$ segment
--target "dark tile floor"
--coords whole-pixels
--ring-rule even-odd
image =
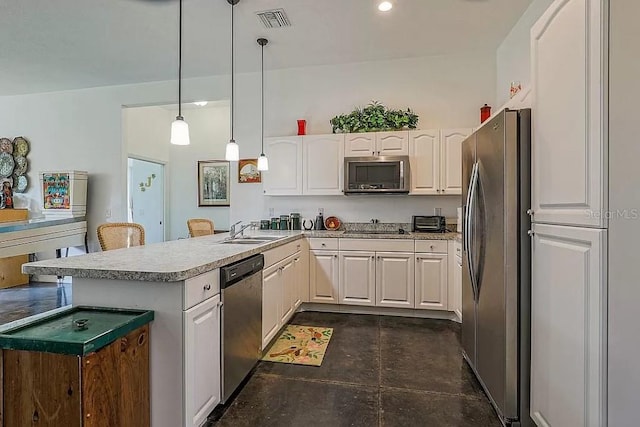
[[[459,324],[447,321],[379,316],[305,312],[296,315],[290,323],[304,325],[334,327],[334,333],[321,368],[268,362],[260,362],[253,374],[234,400],[225,407],[214,411],[207,426],[239,427],[244,426],[345,426],[488,427],[501,425],[480,386],[461,356]]]
[[[67,283],[59,287],[54,283],[33,283],[33,284],[4,289],[0,289],[0,325],[23,318],[51,310],[60,307],[71,304],[72,290],[71,284]]]

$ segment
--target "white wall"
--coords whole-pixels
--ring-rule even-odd
[[[175,117],[169,110],[155,106],[143,107],[123,108],[122,113],[122,122],[124,137],[124,143],[128,156],[140,159],[165,163],[169,161],[169,146],[168,142],[170,133],[171,123]]]
[[[374,99],[396,108],[412,107],[420,116],[421,128],[456,127],[470,127],[479,124],[479,107],[495,97],[496,66],[495,52],[489,51],[466,54],[279,70],[266,73],[266,136],[295,134],[296,119],[307,118],[309,133],[330,132],[329,118],[337,114],[347,112]],[[167,104],[175,102],[176,82],[172,81],[18,96],[0,97],[0,128],[5,136],[25,135],[32,143],[31,164],[29,176],[33,184],[37,171],[48,169],[83,169],[89,171],[88,217],[92,249],[97,249],[95,229],[111,211],[111,221],[125,220],[127,216],[126,191],[127,150],[123,146],[122,107]],[[236,139],[240,145],[241,157],[257,157],[260,151],[260,74],[238,74],[236,82]],[[231,221],[256,219],[264,216],[267,212],[260,184],[238,184],[232,179]],[[184,100],[228,100],[230,84],[228,75],[186,80],[183,85]],[[381,219],[396,211],[401,221],[419,208],[408,197],[406,202],[382,202],[375,207]],[[39,201],[40,189],[32,184],[27,195]],[[317,203],[311,200],[307,208],[315,210]],[[184,115],[189,122],[191,112],[185,110]],[[238,170],[232,169],[232,177],[236,176]]]
[[[189,124],[191,142],[190,146],[177,146],[169,144],[170,125],[177,114],[177,108],[170,106],[129,107],[123,109],[124,130],[124,146],[129,155],[137,158],[160,161],[166,164],[166,233],[167,240],[189,237],[186,222],[190,218],[207,218],[213,220],[217,229],[229,229],[229,207],[198,207],[197,192],[197,164],[198,160],[224,159],[225,145],[229,138],[229,119],[230,111],[228,101],[210,102],[204,107],[185,106],[183,113]]]
[[[202,160],[224,160],[225,146],[229,139],[229,123],[230,111],[229,106],[226,102],[222,105],[187,111],[191,142],[189,146],[171,146],[168,166],[169,176],[169,218],[168,239],[174,240],[180,237],[189,237],[186,222],[188,218],[205,218],[213,220],[216,229],[229,229],[229,207],[198,207],[198,186],[197,161]],[[231,203],[235,203],[231,194]],[[232,182],[234,177],[233,173],[230,178]]]
[[[609,204],[612,213],[621,212],[612,216],[609,225],[609,267],[608,354],[609,378],[608,414],[610,426],[628,426],[637,425],[637,412],[640,405],[640,365],[637,358],[640,353],[640,341],[638,337],[638,305],[640,301],[640,287],[638,283],[638,243],[640,239],[640,194],[637,187],[640,180],[640,170],[637,164],[640,157],[640,141],[638,135],[636,101],[640,96],[640,58],[637,54],[640,43],[640,28],[636,20],[640,15],[640,3],[636,0],[616,0],[610,2],[610,30],[609,157]]]
[[[508,35],[498,48],[496,56],[497,67],[496,84],[496,102],[494,109],[498,108],[506,103],[509,98],[510,83],[513,81],[519,81],[523,88],[530,86],[530,31],[532,26],[549,7],[553,0],[533,0],[528,8],[512,29]]]
[[[372,100],[378,100],[390,107],[399,108],[411,107],[420,115],[420,128],[474,127],[479,123],[479,108],[486,102],[491,102],[495,95],[495,58],[493,52],[477,52],[473,54],[410,59],[284,70],[266,73],[266,106],[265,119],[267,136],[291,135],[296,133],[296,119],[307,119],[307,132],[311,134],[331,133],[329,119],[335,115],[349,112],[356,106],[364,105]],[[318,207],[324,206],[326,215],[332,213],[348,221],[368,220],[376,216],[382,221],[409,222],[412,213],[432,213],[431,207],[441,206],[445,215],[456,217],[455,207],[460,204],[459,198],[437,197],[350,197],[340,196],[318,198],[314,197],[263,197],[261,185],[235,184],[232,196],[231,221],[268,218],[270,206],[278,213],[298,212],[315,216]],[[259,151],[259,128],[241,128],[242,134],[250,135],[248,139],[238,138],[241,148],[241,156],[257,155]],[[259,101],[251,103],[251,114],[259,118]],[[256,78],[250,90],[259,95],[259,82]],[[239,103],[240,108],[250,107]]]

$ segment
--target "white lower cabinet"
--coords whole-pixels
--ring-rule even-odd
[[[415,260],[416,269],[415,274],[415,308],[419,309],[442,310],[448,310],[448,258],[447,254],[441,254],[415,253]]]
[[[263,307],[262,314],[262,348],[264,349],[279,330],[280,316],[282,300],[282,276],[280,273],[280,265],[276,264],[268,268],[263,271],[263,299],[262,303]]]
[[[414,253],[388,252],[376,252],[376,306],[386,307],[409,308],[414,308],[414,297],[415,299]]]
[[[371,306],[375,305],[375,252],[368,252],[350,251],[339,253],[339,271],[340,275],[339,286],[339,303],[342,304]]]
[[[184,324],[184,376],[185,398],[185,426],[200,426],[205,422],[209,414],[221,400],[220,363],[221,352],[220,343],[220,295],[216,295],[183,312]]]
[[[339,274],[338,251],[311,250],[309,263],[310,277],[310,290],[309,301],[315,303],[326,303],[337,304],[339,301],[339,293],[338,289],[339,283]]]
[[[295,310],[295,304],[297,297],[297,272],[295,267],[294,256],[283,261],[280,267],[280,271],[282,286],[282,291],[281,295],[282,301],[280,315],[280,320],[279,322],[280,326],[285,324],[293,314]]]
[[[531,303],[531,415],[536,424],[542,426],[606,426],[606,289],[606,230],[534,224],[533,229]]]

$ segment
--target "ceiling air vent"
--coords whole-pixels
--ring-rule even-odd
[[[274,9],[255,13],[258,17],[264,26],[268,29],[275,28],[290,27],[291,25],[288,17],[283,9]]]

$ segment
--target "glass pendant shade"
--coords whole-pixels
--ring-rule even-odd
[[[258,171],[268,171],[269,169],[268,159],[266,155],[263,152],[259,157],[257,163],[257,167]]]
[[[175,121],[172,122],[171,129],[171,136],[170,140],[171,144],[178,145],[189,145],[190,143],[189,129],[188,125],[184,120],[182,116],[177,116]]]
[[[226,144],[225,160],[228,161],[238,161],[239,159],[239,147],[235,140],[230,140],[230,142]]]

